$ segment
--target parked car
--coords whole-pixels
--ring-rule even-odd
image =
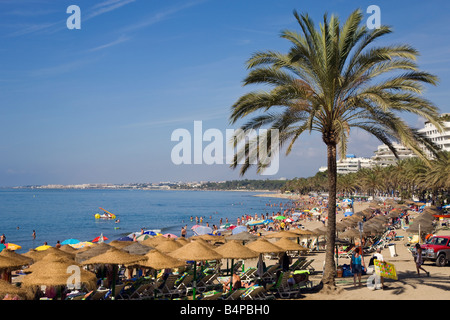
[[[423,261],[433,261],[437,266],[441,267],[447,265],[450,258],[450,236],[433,236],[428,239],[425,244],[421,245],[422,249],[422,255]],[[414,247],[411,251],[415,259],[417,253]]]

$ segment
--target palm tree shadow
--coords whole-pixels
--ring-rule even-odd
[[[391,289],[393,294],[399,295],[405,292],[407,287],[412,287],[410,288],[416,289],[420,286],[426,286],[431,287],[442,290],[446,292],[450,291],[450,283],[447,276],[432,276],[428,277],[424,275],[418,276],[416,272],[409,271],[407,272],[403,272],[398,274],[398,280],[390,280],[385,282],[390,283]]]

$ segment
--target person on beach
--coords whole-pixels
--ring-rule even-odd
[[[60,247],[61,249],[61,245],[59,240],[58,240],[55,246],[55,248],[59,249]]]
[[[359,286],[361,286],[361,277],[363,269],[364,267],[365,269],[364,261],[361,256],[360,252],[360,248],[356,248],[351,258],[351,265],[350,263],[351,270],[354,276],[354,285],[356,288],[356,279],[358,276]]]
[[[184,227],[182,227],[181,232],[181,237],[186,238],[186,234],[187,230],[186,232],[186,226]]]
[[[0,242],[1,244],[5,244],[6,242],[6,238],[5,234],[2,234],[1,238],[0,236]]]
[[[36,233],[34,229],[32,235],[33,240],[37,239],[36,238]]]
[[[423,270],[429,278],[430,275],[431,274],[422,267],[423,263],[422,252],[422,248],[420,244],[418,243],[417,242],[415,246],[417,254],[416,257],[415,262],[416,264],[417,274],[420,278],[420,270]]]

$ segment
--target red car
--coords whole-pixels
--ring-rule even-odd
[[[421,245],[422,249],[422,257],[424,261],[434,261],[437,266],[441,267],[446,265],[450,259],[450,236],[433,236],[427,240],[425,244]],[[412,253],[415,258],[416,255],[416,250],[417,249],[413,248]]]

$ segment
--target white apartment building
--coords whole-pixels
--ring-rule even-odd
[[[425,127],[417,131],[421,132],[438,146],[439,146],[442,151],[450,151],[450,113],[445,113],[440,116],[444,118],[443,126],[444,132],[440,133],[434,125],[427,121],[425,123]],[[429,157],[431,155],[428,153]]]
[[[372,158],[374,164],[383,167],[394,165],[398,160],[402,160],[413,157],[416,157],[415,153],[414,153],[409,149],[398,143],[392,143],[393,146],[396,150],[399,158],[397,159],[392,151],[388,147],[388,146],[384,144],[378,146],[377,151],[374,152],[375,155]]]
[[[373,164],[373,160],[369,158],[357,157],[353,154],[349,154],[348,156],[347,154],[345,159],[341,159],[337,161],[337,172],[338,174],[342,174],[353,173],[358,171],[363,168],[370,168]],[[319,172],[323,172],[327,171],[327,167],[325,166],[319,168]]]

